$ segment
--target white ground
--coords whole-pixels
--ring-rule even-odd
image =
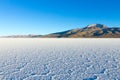
[[[6,39],[1,37],[0,42],[0,80],[120,80],[120,39],[38,39],[40,38],[36,39],[35,38],[31,39],[27,38],[25,39],[13,38],[15,39],[10,38]]]

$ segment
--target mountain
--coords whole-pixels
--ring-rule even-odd
[[[65,31],[56,33],[54,33],[42,36],[44,38],[120,38],[120,28],[110,28],[104,25],[100,24],[91,24],[93,25],[89,25],[83,28],[79,28]]]
[[[120,28],[114,27],[115,28],[110,28],[102,24],[92,24],[87,26],[83,28],[81,28],[73,29],[61,32],[54,33],[46,35],[31,35],[33,34],[25,35],[19,35],[5,36],[1,36],[4,38],[120,38]]]

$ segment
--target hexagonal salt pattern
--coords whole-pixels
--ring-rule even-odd
[[[79,39],[61,39],[35,38],[1,38],[0,41],[0,80],[120,80],[120,39],[103,39],[105,38],[99,39],[84,39],[77,38]]]

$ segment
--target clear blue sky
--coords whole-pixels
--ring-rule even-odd
[[[89,24],[98,23],[104,24],[111,27],[116,26],[120,27],[120,0],[0,0],[0,35],[5,35],[24,34],[45,34],[62,31],[71,29],[76,28],[80,28],[85,26]]]

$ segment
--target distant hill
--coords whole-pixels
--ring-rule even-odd
[[[50,34],[42,36],[42,37],[47,38],[120,38],[120,28],[110,28],[104,25],[100,24],[91,24],[93,25],[89,25],[84,28],[81,28],[69,30],[61,32],[55,33]]]
[[[30,35],[16,35],[4,36],[1,37],[5,38],[35,38],[43,36],[41,35],[34,35],[28,34]]]
[[[46,35],[30,35],[32,34],[28,35],[16,35],[8,36],[4,36],[2,37],[9,38],[120,38],[120,28],[114,27],[115,28],[110,28],[104,25],[100,24],[91,24],[93,25],[89,25],[83,28],[79,28],[65,31],[61,32],[53,33]]]

